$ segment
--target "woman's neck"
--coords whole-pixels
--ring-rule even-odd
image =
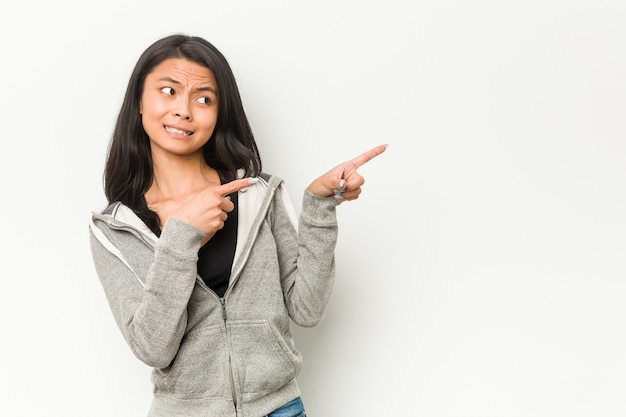
[[[220,184],[220,179],[216,170],[208,166],[203,158],[157,158],[153,160],[153,180],[151,185],[145,195],[146,201],[150,204],[154,204],[166,200],[176,200],[188,197],[209,186],[216,186]]]

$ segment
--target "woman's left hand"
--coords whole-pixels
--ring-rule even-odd
[[[375,157],[381,154],[387,149],[387,145],[380,145],[365,152],[349,161],[342,163],[316,179],[307,187],[308,191],[316,195],[323,197],[333,197],[339,202],[349,201],[357,199],[361,192],[361,187],[364,183],[364,179],[357,171],[358,168]]]

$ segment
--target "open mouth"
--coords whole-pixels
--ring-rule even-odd
[[[169,126],[164,126],[165,130],[169,132],[170,133],[181,136],[189,136],[194,133],[191,131],[183,130]]]

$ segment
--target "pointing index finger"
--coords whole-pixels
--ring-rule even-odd
[[[350,161],[358,168],[367,162],[368,162],[377,156],[381,154],[387,149],[388,145],[379,145],[365,152]]]
[[[244,178],[242,179],[234,180],[220,186],[220,191],[223,196],[227,195],[240,190],[244,188],[248,187],[259,182],[259,178]]]

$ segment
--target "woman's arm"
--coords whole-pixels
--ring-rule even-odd
[[[197,254],[203,233],[198,229],[174,218],[170,218],[166,223],[152,255],[138,239],[129,233],[119,236],[115,243],[122,254],[127,257],[144,257],[143,262],[152,262],[142,276],[131,270],[90,231],[91,247],[95,267],[117,324],[134,354],[147,365],[162,369],[170,364],[177,352],[187,324],[187,305],[196,281]]]

